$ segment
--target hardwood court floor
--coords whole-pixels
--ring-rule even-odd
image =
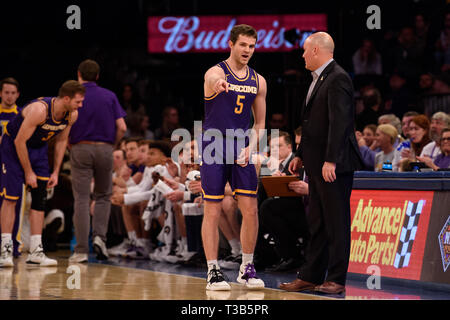
[[[330,299],[326,297],[322,297],[309,294],[291,293],[269,288],[261,290],[248,290],[236,283],[231,283],[232,290],[227,292],[211,292],[205,290],[206,281],[204,278],[154,271],[96,263],[96,259],[91,257],[89,263],[69,265],[68,260],[69,252],[47,255],[58,260],[58,267],[31,267],[25,263],[26,254],[15,260],[15,268],[0,268],[0,300],[55,300],[59,299],[70,300],[204,300],[297,300],[307,300]],[[79,270],[80,277],[77,284],[76,274]],[[79,289],[75,288],[79,284]]]

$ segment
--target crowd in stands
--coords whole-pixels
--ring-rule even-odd
[[[445,15],[444,27],[435,38],[430,32],[430,22],[421,14],[416,15],[414,26],[402,28],[380,52],[371,39],[364,39],[361,46],[354,54],[352,73],[356,90],[355,101],[356,107],[355,130],[366,171],[413,171],[411,163],[422,162],[431,170],[444,170],[450,167],[450,13]],[[201,240],[202,202],[198,154],[195,140],[184,145],[177,159],[170,158],[175,144],[171,139],[173,131],[181,127],[179,110],[173,104],[164,108],[160,121],[150,118],[145,106],[137,97],[132,84],[123,84],[123,91],[117,93],[122,107],[127,113],[127,133],[112,155],[114,164],[112,206],[108,232],[109,255],[133,259],[146,259],[197,266],[206,266]],[[268,197],[261,183],[258,189],[258,201],[260,228],[255,255],[255,264],[258,269],[265,268],[270,271],[283,271],[295,269],[301,265],[308,236],[306,217],[308,210],[308,178],[304,175],[288,186],[299,195],[293,198]],[[274,176],[291,175],[287,169],[301,138],[301,128],[289,129],[287,116],[278,111],[268,115],[268,129],[280,129],[279,137],[271,140],[265,154],[258,155],[258,173],[263,166]],[[241,262],[240,227],[240,213],[229,186],[222,202],[219,263],[222,268],[238,269]],[[66,206],[59,208],[65,212],[67,230],[72,210]],[[149,127],[149,122],[162,124],[153,131]],[[56,250],[54,243],[48,243],[46,250]],[[278,160],[271,157],[273,153],[279,154]],[[63,188],[70,189],[70,184],[65,183]],[[65,166],[64,175],[71,171]]]

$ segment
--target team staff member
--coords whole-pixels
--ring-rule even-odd
[[[114,144],[118,143],[126,131],[126,126],[124,118],[126,114],[120,105],[115,94],[109,90],[95,84],[99,77],[100,69],[98,63],[92,60],[85,60],[78,66],[78,80],[86,89],[85,99],[77,121],[70,134],[71,151],[70,155],[72,179],[72,186],[74,198],[74,219],[75,235],[77,242],[73,255],[69,258],[69,262],[87,262],[89,247],[90,216],[89,210],[91,182],[94,178],[94,194],[95,206],[92,224],[93,245],[98,259],[108,259],[108,254],[105,243],[111,207],[112,181],[113,154]]]

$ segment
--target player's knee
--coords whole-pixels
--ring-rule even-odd
[[[37,183],[37,188],[34,188],[30,191],[32,199],[31,202],[31,209],[38,211],[44,211],[46,206],[47,198],[47,192],[46,188],[47,186],[47,182],[42,180],[38,180]]]

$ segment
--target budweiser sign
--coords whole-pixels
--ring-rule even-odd
[[[295,28],[300,39],[300,45],[314,31],[327,31],[327,14],[298,14],[296,15],[261,15],[239,16],[199,16],[179,17],[167,16],[149,17],[148,22],[148,52],[153,53],[211,52],[224,52],[229,50],[228,44],[229,34],[234,25],[243,23],[251,25],[257,30],[258,36],[256,47],[259,52],[290,51],[294,46],[284,38],[284,32]]]

